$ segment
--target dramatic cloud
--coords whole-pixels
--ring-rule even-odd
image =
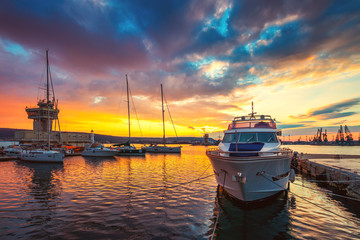
[[[348,92],[331,101],[328,95],[321,93],[317,103],[309,113],[300,116],[294,108],[281,121],[299,128],[304,125],[290,121],[309,118],[328,120],[346,117],[353,119],[358,109],[349,110],[351,106],[358,106],[360,94],[352,92],[360,85],[354,79],[360,75],[360,1],[348,1],[246,0],[242,1],[226,0],[201,0],[165,1],[131,0],[117,1],[109,0],[19,1],[1,1],[0,6],[0,92],[4,97],[17,96],[23,102],[40,95],[37,88],[44,80],[45,49],[49,49],[51,69],[56,94],[60,101],[60,106],[87,111],[103,112],[107,116],[121,112],[124,106],[118,107],[123,103],[125,74],[128,74],[132,94],[140,118],[150,123],[159,109],[160,83],[164,86],[165,95],[177,121],[186,131],[226,127],[224,122],[239,114],[255,99],[265,104],[272,99],[261,98],[268,95],[260,90],[286,95],[286,91],[300,87],[314,88],[322,84],[335,84],[343,81],[342,90]],[[339,103],[323,107],[318,106],[325,101]],[[13,111],[3,107],[0,114]],[[12,123],[7,117],[3,125]],[[94,113],[91,121],[98,122]],[[273,110],[281,112],[286,110],[278,108]]]
[[[307,126],[304,124],[279,124],[276,126],[280,129],[289,129],[303,127]]]
[[[332,119],[345,117],[349,116],[360,113],[358,112],[343,112],[346,110],[354,106],[356,106],[360,104],[360,98],[353,98],[355,99],[350,99],[340,102],[324,106],[320,108],[310,110],[307,114],[303,114],[295,116],[290,116],[291,118],[298,119],[305,119],[313,117],[315,117],[319,119]]]

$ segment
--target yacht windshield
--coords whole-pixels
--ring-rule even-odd
[[[236,142],[236,138],[237,138],[237,142],[247,142],[245,143],[254,142],[273,143],[277,143],[278,141],[276,136],[275,133],[269,132],[260,132],[256,133],[252,132],[244,132],[240,133],[227,133],[225,134],[223,139],[223,143],[232,143]]]
[[[238,142],[257,142],[257,138],[256,133],[252,133],[251,132],[247,133],[243,133],[239,134],[240,136],[238,138]]]
[[[227,133],[224,135],[223,142],[226,143],[236,142],[235,133]]]
[[[276,143],[277,141],[277,139],[275,133],[268,133],[262,132],[264,133],[257,133],[258,138],[258,142],[271,143]]]

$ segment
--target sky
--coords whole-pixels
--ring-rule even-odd
[[[234,117],[250,114],[253,101],[255,113],[272,115],[285,136],[313,136],[320,127],[327,130],[330,134],[336,133],[340,125],[348,125],[357,140],[360,129],[360,1],[286,0],[211,1],[205,0],[158,1],[138,0],[69,0],[49,1],[5,0],[0,3],[0,128],[32,129],[32,121],[26,118],[25,106],[36,106],[37,100],[42,97],[45,72],[45,51],[49,48],[49,59],[56,98],[59,102],[61,130],[87,132],[120,136],[126,136],[128,130],[125,79],[127,73],[131,95],[131,118],[132,136],[162,137],[162,126],[160,84],[164,84],[165,108],[166,136],[200,136],[208,132],[213,137],[220,135]]]

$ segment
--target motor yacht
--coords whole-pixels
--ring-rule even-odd
[[[217,149],[209,148],[206,153],[210,160],[216,177],[217,183],[223,187],[226,192],[235,198],[242,201],[247,202],[262,200],[272,196],[288,188],[289,184],[289,176],[292,180],[295,174],[290,168],[292,153],[291,149],[282,149],[280,140],[276,137],[281,132],[276,126],[275,120],[269,115],[256,115],[253,110],[252,113],[246,116],[237,117],[229,124],[228,129],[224,132],[224,136],[222,141]]]
[[[118,152],[119,151],[115,148],[109,148],[105,147],[101,144],[97,143],[92,143],[94,144],[91,144],[83,151],[81,155],[83,156],[92,157],[111,157],[115,156]]]
[[[155,144],[151,144],[151,145],[144,147],[143,149],[150,153],[181,153],[181,146],[170,147],[168,144],[167,146],[165,145],[163,146]]]
[[[3,153],[7,155],[7,156],[11,156],[18,157],[20,156],[23,150],[22,150],[21,146],[17,145],[13,145],[9,146],[5,148],[4,147]]]

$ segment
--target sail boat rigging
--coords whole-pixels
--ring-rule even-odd
[[[131,145],[131,124],[130,101],[130,96],[129,92],[130,92],[129,88],[128,77],[126,73],[126,86],[127,100],[128,120],[128,140],[126,143],[120,144],[116,144],[112,146],[117,147],[119,147],[117,155],[124,156],[145,156],[146,149],[137,149],[135,146]]]
[[[23,152],[20,156],[21,160],[33,162],[44,162],[61,163],[63,162],[64,154],[57,151],[51,151],[51,129],[50,110],[52,119],[57,119],[58,109],[56,108],[54,109],[55,100],[55,96],[52,84],[52,81],[51,84],[53,92],[53,98],[50,102],[50,88],[49,90],[50,82],[50,71],[49,63],[48,50],[46,50],[46,95],[46,99],[38,101],[39,108],[26,109],[29,115],[34,115],[38,117],[39,121],[35,122],[34,124],[38,130],[38,131],[42,130],[47,132],[47,149],[40,149]],[[41,115],[46,109],[47,116]],[[45,124],[46,130],[44,127]]]
[[[181,146],[172,147],[166,146],[165,129],[165,121],[164,112],[165,114],[164,105],[164,101],[163,86],[164,85],[160,84],[161,92],[162,111],[163,132],[163,140],[162,140],[164,145],[163,146],[153,145],[148,146],[143,148],[144,150],[145,148],[147,152],[156,153],[181,153]],[[168,106],[167,106],[171,120],[172,122],[172,120]],[[165,98],[165,102],[166,104],[166,100]]]

